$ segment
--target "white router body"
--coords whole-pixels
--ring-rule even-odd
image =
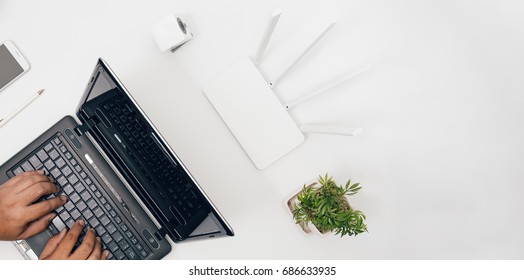
[[[216,77],[204,86],[203,91],[207,97],[256,167],[261,170],[267,167],[300,145],[304,140],[304,134],[288,112],[290,108],[324,92],[329,89],[365,71],[367,67],[310,94],[286,104],[282,104],[272,89],[278,82],[306,53],[310,51],[331,28],[336,22],[330,23],[325,29],[310,42],[286,68],[283,72],[271,81],[267,81],[261,73],[257,66],[263,55],[282,11],[278,9],[271,15],[271,19],[267,25],[253,60],[247,57],[243,59]],[[360,129],[319,126],[304,126],[307,133],[327,133],[352,136],[359,134]]]
[[[245,58],[218,76],[204,87],[205,94],[250,158],[258,169],[264,169],[299,145],[304,141],[304,136],[294,121],[270,88],[250,58]]]

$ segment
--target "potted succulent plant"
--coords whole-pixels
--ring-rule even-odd
[[[366,216],[360,211],[354,209],[350,206],[347,197],[356,194],[361,188],[358,183],[352,184],[350,179],[345,186],[337,185],[335,181],[326,174],[324,177],[320,176],[317,181],[307,185],[305,184],[300,191],[287,201],[288,206],[296,223],[299,224],[306,233],[310,233],[309,225],[313,225],[322,234],[332,232],[336,235],[345,236],[354,236],[367,231],[367,227],[365,223]]]

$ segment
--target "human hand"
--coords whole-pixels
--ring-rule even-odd
[[[93,228],[88,229],[80,245],[72,252],[73,248],[79,237],[86,222],[79,220],[74,224],[70,230],[64,229],[57,235],[53,236],[46,245],[40,257],[41,260],[104,260],[108,258],[109,252],[106,250],[102,252],[101,247],[101,242],[100,237],[95,237],[95,233]]]
[[[31,171],[20,174],[10,179],[0,186],[0,240],[14,240],[25,239],[45,230],[49,223],[56,215],[52,211],[65,203],[67,199],[65,196],[61,196],[35,203],[43,195],[54,193],[58,191],[58,187],[54,185],[48,177],[44,175],[43,170]]]

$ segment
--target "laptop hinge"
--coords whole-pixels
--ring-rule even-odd
[[[89,131],[95,127],[96,127],[97,124],[100,123],[100,119],[96,116],[91,117],[93,118],[86,119],[88,120],[83,123],[85,124],[80,125],[73,130],[76,132],[77,136],[81,136],[82,135],[86,132]]]
[[[167,232],[164,228],[160,228],[156,233],[155,231],[155,237],[160,241],[164,239],[164,237],[167,233]]]

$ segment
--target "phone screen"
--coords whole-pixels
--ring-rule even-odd
[[[7,85],[11,81],[24,72],[23,68],[19,64],[15,58],[10,52],[5,45],[1,44],[0,47],[0,89]]]

